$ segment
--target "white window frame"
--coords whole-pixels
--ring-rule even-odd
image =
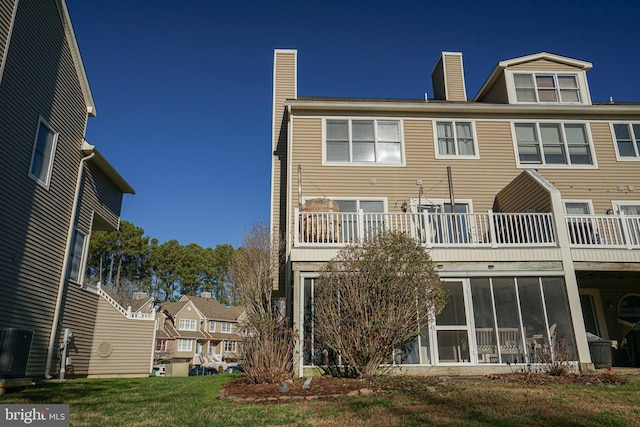
[[[533,104],[556,105],[591,105],[591,101],[588,88],[585,71],[575,71],[577,72],[568,71],[518,70],[505,70],[505,75],[507,83],[507,89],[509,100],[511,104]],[[515,79],[515,74],[522,74],[532,76],[536,101],[518,101],[516,92]],[[558,76],[570,76],[576,79],[579,102],[562,102],[561,99],[560,89],[558,83]],[[554,102],[550,101],[539,101],[538,88],[535,76],[553,76],[556,92],[556,96],[559,101]]]
[[[38,122],[35,135],[29,167],[28,176],[33,179],[39,184],[48,190],[50,184],[55,156],[58,137],[59,133],[55,131],[51,125],[46,120],[40,116]],[[40,131],[44,127],[52,136],[51,144],[43,155],[43,159],[42,170],[44,170],[44,174],[41,172],[38,176],[33,172],[35,158],[36,160]]]
[[[423,197],[420,201],[421,207],[428,207],[430,206],[437,207],[439,213],[444,213],[444,205],[452,203],[450,199],[440,198],[427,198]],[[463,205],[463,204],[468,206],[468,213],[470,214],[474,213],[473,204],[473,199],[462,199],[456,198],[454,201],[456,205]],[[418,198],[411,198],[411,206],[412,212],[418,212]]]
[[[238,342],[234,341],[225,340],[224,342],[223,351],[226,352],[233,353],[237,352],[237,343]]]
[[[221,332],[224,333],[232,333],[232,323],[230,322],[222,322],[221,325]]]
[[[478,146],[478,140],[476,130],[476,124],[475,120],[466,120],[441,119],[432,121],[434,141],[435,159],[478,159],[480,158]],[[438,123],[450,123],[453,128],[454,147],[456,152],[455,154],[444,154],[440,153],[439,138],[437,128]],[[459,154],[458,139],[456,125],[458,123],[469,123],[471,130],[471,136],[473,140],[474,155],[469,155]]]
[[[611,133],[612,137],[617,161],[640,161],[640,131],[637,136],[634,131],[633,126],[636,126],[640,127],[640,123],[631,121],[627,122],[614,122],[610,123]],[[620,153],[619,146],[617,138],[615,131],[615,125],[627,125],[631,139],[631,141],[634,151],[635,156],[622,156]]]
[[[82,285],[84,274],[83,274],[85,266],[89,239],[88,238],[88,234],[83,231],[76,228],[73,237],[71,245],[69,249],[69,260],[67,276],[68,280],[78,284]],[[82,238],[81,248],[76,246],[79,237]],[[80,251],[80,253],[76,252]]]
[[[209,321],[209,332],[215,332],[216,330],[216,321]]]
[[[189,339],[178,339],[178,351],[184,352],[185,351],[189,351],[189,352],[193,351],[193,340]]]
[[[568,168],[575,169],[598,169],[598,164],[596,156],[596,152],[593,143],[593,139],[589,122],[575,121],[556,121],[552,120],[536,121],[530,121],[524,120],[522,121],[515,121],[511,122],[511,128],[513,145],[516,164],[517,168],[535,168],[564,169]],[[544,152],[544,146],[541,139],[540,128],[540,124],[559,124],[560,126],[563,147],[567,163],[546,163]],[[580,125],[584,126],[587,144],[592,162],[591,164],[572,164],[567,140],[565,126],[568,125]],[[521,162],[516,131],[516,125],[534,125],[535,129],[540,156],[540,163],[528,162]]]
[[[589,212],[585,215],[592,215],[594,214],[594,210],[593,203],[591,199],[562,199],[564,214],[567,215],[571,215],[567,213],[566,205],[567,203],[584,204],[588,206],[588,208]]]
[[[179,319],[179,326],[178,330],[189,331],[196,331],[197,325],[197,323],[196,319]]]
[[[598,226],[598,222],[592,218],[583,219],[584,215],[594,215],[594,209],[592,200],[588,199],[562,199],[563,212],[566,217],[565,222],[569,236],[570,244],[595,243],[604,243]],[[588,212],[584,214],[569,214],[567,211],[567,203],[583,204],[587,206]]]
[[[615,214],[620,214],[621,210],[621,206],[640,206],[640,200],[612,200],[611,202]]]
[[[359,166],[370,167],[381,166],[404,167],[406,160],[405,154],[404,131],[403,120],[398,118],[370,117],[326,117],[323,119],[322,132],[322,166]],[[352,121],[374,121],[374,150],[377,156],[379,139],[378,141],[378,122],[397,122],[398,126],[400,150],[400,162],[382,162],[377,160],[369,162],[353,161]],[[349,161],[327,161],[327,121],[348,121],[348,127]]]
[[[337,200],[344,201],[352,201],[356,202],[356,213],[361,208],[360,206],[361,202],[383,202],[383,212],[379,213],[384,213],[388,212],[387,205],[387,197],[343,197],[337,196],[335,197],[331,197],[331,201],[332,200],[337,202]],[[348,211],[343,211],[346,212]]]

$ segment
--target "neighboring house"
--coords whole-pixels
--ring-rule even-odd
[[[313,335],[313,290],[320,267],[344,247],[383,229],[408,232],[428,248],[450,297],[444,312],[425,323],[421,335],[395,352],[392,361],[403,370],[413,372],[485,372],[505,370],[508,364],[538,362],[557,350],[556,342],[563,341],[582,370],[593,368],[588,332],[613,342],[615,364],[630,364],[624,336],[640,314],[640,103],[592,102],[587,81],[588,62],[548,53],[540,53],[499,62],[474,99],[467,98],[461,53],[443,52],[432,73],[434,99],[404,100],[303,97],[297,95],[297,50],[276,50],[274,56],[272,189],[271,222],[273,237],[283,242],[286,258],[274,295],[286,298],[288,314],[300,332],[299,375],[323,360],[322,348]]]
[[[224,307],[207,292],[203,292],[200,297],[190,296],[182,296],[178,302],[163,302],[157,303],[157,325],[155,349],[156,363],[182,364],[187,365],[202,365],[216,367],[239,362],[241,339],[238,328],[239,323],[243,321],[245,310],[239,307]],[[153,303],[146,303],[140,310],[145,313]]]
[[[134,190],[96,148],[83,139],[88,117],[95,116],[96,111],[67,8],[64,0],[8,0],[0,3],[0,309],[0,327],[33,331],[30,348],[3,348],[20,360],[28,361],[25,374],[32,377],[132,375],[149,375],[152,354],[148,349],[153,339],[153,316],[133,317],[100,290],[83,286],[84,269],[90,236],[93,230],[118,229],[123,194],[133,194]],[[65,352],[60,349],[65,333],[69,338]]]

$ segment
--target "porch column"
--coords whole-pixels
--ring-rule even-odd
[[[569,236],[564,215],[564,211],[560,192],[556,190],[550,194],[551,196],[552,212],[555,225],[556,240],[561,253],[563,268],[565,272],[565,283],[573,328],[576,342],[576,349],[579,362],[579,366],[581,371],[593,369],[592,361],[590,355],[582,311],[576,275],[571,252]]]

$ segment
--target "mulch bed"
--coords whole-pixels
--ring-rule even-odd
[[[436,386],[441,386],[451,383],[470,381],[501,381],[524,385],[538,385],[573,384],[591,386],[608,385],[623,385],[629,383],[626,379],[608,371],[587,374],[569,374],[556,376],[538,372],[528,372],[488,375],[482,378],[419,376],[389,376],[373,380],[338,378],[327,376],[313,377],[308,388],[302,388],[306,378],[298,378],[284,382],[289,390],[285,392],[277,391],[282,384],[251,384],[246,378],[242,377],[227,383],[221,392],[219,397],[241,402],[268,402],[335,397],[348,395],[369,394],[387,391],[422,392],[427,391],[434,391]]]
[[[628,380],[609,371],[605,371],[596,373],[582,374],[549,375],[549,374],[537,372],[528,372],[493,375],[488,375],[486,378],[527,385],[573,384],[578,385],[596,386],[601,385],[623,385],[628,384]]]

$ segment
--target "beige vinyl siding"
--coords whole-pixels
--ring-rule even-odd
[[[292,170],[302,165],[302,197],[377,197],[386,198],[389,212],[398,212],[402,202],[417,198],[418,192],[417,180],[422,179],[425,199],[449,199],[446,167],[451,165],[455,199],[472,199],[474,212],[483,212],[493,208],[496,196],[519,175],[526,169],[517,167],[511,130],[511,122],[507,120],[483,120],[475,122],[480,159],[435,159],[432,120],[403,119],[406,166],[322,166],[322,117],[302,117],[294,116]],[[591,123],[591,127],[599,169],[559,168],[541,168],[538,172],[559,189],[564,199],[592,199],[597,213],[604,213],[607,207],[611,207],[611,200],[640,200],[640,192],[617,192],[617,184],[633,185],[640,190],[640,175],[634,172],[638,165],[634,162],[616,162],[609,122]],[[526,209],[549,211],[548,201],[533,200],[526,207],[520,202],[514,205],[516,213]],[[292,174],[290,182],[292,190],[292,210],[297,207],[298,189],[297,174]],[[527,188],[524,182],[521,187],[528,198],[532,195]],[[528,183],[534,189],[539,187],[533,181]],[[513,211],[501,205],[502,211],[509,212]],[[375,178],[375,185],[369,182]],[[630,181],[629,177],[638,177]]]
[[[462,56],[457,54],[445,54],[444,56],[446,77],[446,99],[449,101],[465,101],[467,100],[466,96],[462,62]]]
[[[448,199],[447,166],[451,166],[456,199],[472,199],[475,212],[484,211],[492,208],[495,195],[522,170],[516,169],[509,123],[500,121],[476,122],[476,130],[479,137],[479,147],[480,159],[435,159],[433,125],[431,120],[403,119],[406,166],[322,166],[322,118],[294,117],[292,166],[302,165],[302,198],[325,196],[331,198],[344,197],[376,197],[387,198],[389,212],[399,212],[403,201],[417,198],[419,187],[415,184],[418,179],[422,179],[424,191],[423,199]],[[297,173],[291,176],[292,200],[297,201]],[[373,177],[376,184],[369,184]]]
[[[0,88],[0,140],[2,155],[0,159],[0,199],[13,201],[0,204],[0,283],[0,310],[3,314],[0,327],[10,320],[12,325],[20,324],[35,331],[27,374],[40,377],[43,372],[66,241],[80,158],[80,151],[86,120],[86,107],[55,0],[40,1],[21,1],[18,6]],[[59,133],[50,185],[48,191],[28,176],[31,154],[40,115]]]
[[[548,190],[542,186],[531,176],[525,171],[519,175],[497,194],[496,201],[498,210],[504,212],[524,212],[529,210],[533,210],[537,212],[552,212],[552,206],[551,197]]]
[[[67,289],[64,301],[64,314],[62,318],[61,339],[64,335],[64,329],[69,328],[73,329],[74,333],[73,347],[69,350],[68,355],[71,359],[74,367],[74,372],[73,376],[87,376],[89,372],[89,364],[91,356],[91,351],[93,343],[93,336],[99,296],[95,294],[82,289],[76,284],[70,284]],[[58,359],[51,372],[58,372],[60,364]],[[67,374],[68,377],[72,376]]]
[[[432,79],[433,95],[434,99],[439,100],[446,100],[446,91],[444,69],[444,63],[442,55],[432,73]]]
[[[561,169],[541,169],[540,173],[560,191],[563,199],[592,199],[595,214],[604,214],[607,208],[612,208],[611,200],[640,200],[640,176],[637,162],[620,162],[616,161],[614,143],[609,122],[591,122],[590,127],[598,163],[598,169],[581,171],[567,168]],[[628,185],[635,186],[636,191],[630,192],[626,189]],[[625,191],[619,191],[617,185],[624,185]]]
[[[510,66],[509,69],[524,70],[539,71],[574,71],[580,70],[580,68],[566,64],[561,63],[547,59],[537,59],[537,60],[526,62],[519,64]]]
[[[147,320],[128,319],[101,297],[98,302],[98,309],[95,322],[95,330],[89,366],[89,377],[106,376],[148,376],[151,370],[151,354],[155,347],[154,336],[155,320]],[[111,352],[108,356],[101,349],[111,348]]]
[[[288,173],[287,145],[288,135],[288,115],[283,104],[285,100],[296,98],[296,51],[275,51],[274,56],[274,71],[272,141],[272,161],[271,228],[272,238],[280,242],[287,241],[282,234],[285,233],[287,217],[283,214],[287,209],[287,190],[286,181]],[[274,277],[274,288],[284,290],[284,271],[279,279]]]
[[[508,98],[508,94],[505,74],[501,73],[491,87],[486,91],[484,96],[478,101],[482,102],[504,104],[509,104]]]

